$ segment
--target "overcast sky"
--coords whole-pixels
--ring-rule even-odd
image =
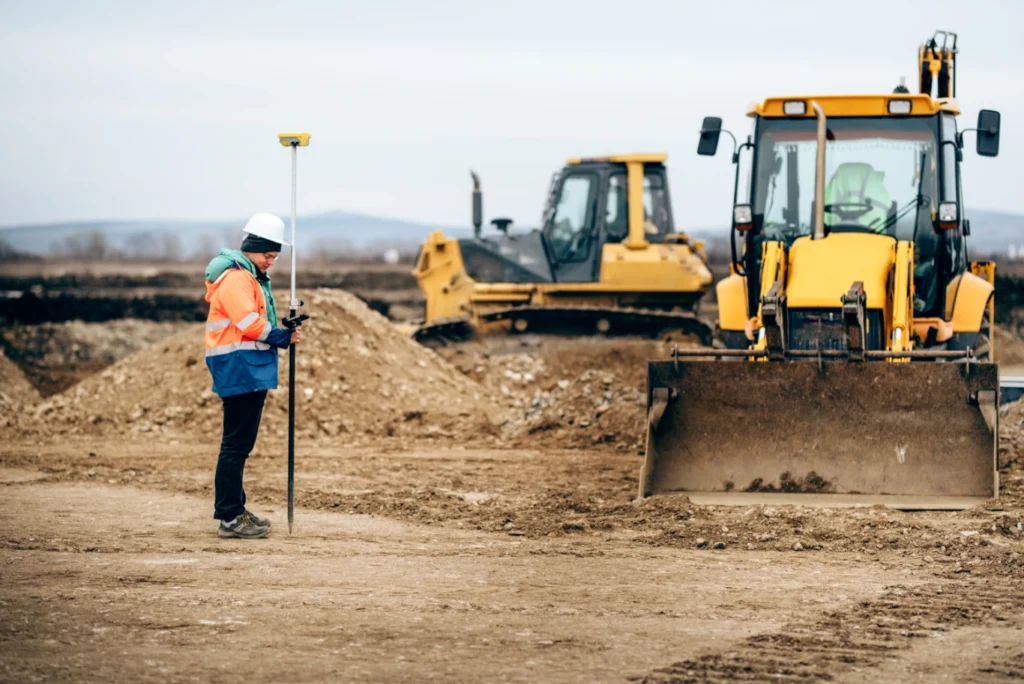
[[[536,226],[550,174],[572,156],[635,151],[668,151],[671,189],[678,226],[692,228],[725,224],[730,214],[733,172],[726,153],[710,159],[695,155],[701,118],[718,114],[739,137],[748,133],[747,104],[771,95],[891,91],[901,76],[915,89],[917,46],[937,28],[960,32],[958,95],[964,111],[960,127],[973,126],[979,108],[995,108],[1003,113],[1000,157],[976,157],[971,136],[965,159],[966,203],[975,207],[1023,212],[1017,161],[1024,159],[1024,84],[1015,61],[1024,6],[1020,0],[957,2],[943,0],[769,1],[518,0],[487,5],[486,0],[264,1],[167,0],[151,2],[0,0],[0,122],[4,139],[0,178],[0,225],[108,218],[237,219],[258,211],[290,211],[290,153],[275,142],[278,130],[311,131],[311,146],[299,152],[299,213],[339,209],[446,224],[469,224],[470,167],[482,174],[486,217],[510,216],[520,225]]]

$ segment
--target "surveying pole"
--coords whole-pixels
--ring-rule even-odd
[[[300,326],[303,320],[308,319],[308,315],[297,316],[297,311],[304,304],[296,296],[296,224],[297,148],[309,146],[310,133],[278,133],[278,139],[281,145],[292,149],[291,222],[291,259],[289,317],[282,322],[291,332]],[[294,490],[294,450],[296,346],[292,342],[289,347],[289,382],[288,435],[288,531],[291,535],[293,524]]]

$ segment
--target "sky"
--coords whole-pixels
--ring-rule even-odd
[[[997,109],[1003,114],[1000,156],[978,157],[969,136],[964,165],[965,201],[970,207],[1022,212],[1013,160],[1024,158],[1024,83],[1013,62],[1024,6],[1019,0],[814,2],[799,0],[691,2],[683,0],[518,0],[511,2],[420,0],[194,1],[0,0],[0,123],[5,137],[0,165],[0,225],[102,219],[242,219],[258,211],[290,212],[290,151],[276,144],[277,131],[302,130],[313,134],[298,160],[298,212],[354,211],[445,225],[470,224],[470,168],[482,176],[485,217],[508,216],[521,226],[537,226],[550,176],[571,157],[633,152],[667,152],[671,195],[678,229],[694,229],[728,224],[734,172],[727,151],[710,158],[695,155],[702,117],[716,114],[742,140],[750,131],[748,104],[773,95],[890,92],[902,76],[915,89],[917,46],[939,28],[960,33],[958,95],[963,111],[960,127],[974,126],[979,108]]]

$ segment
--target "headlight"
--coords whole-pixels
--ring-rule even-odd
[[[888,101],[888,113],[894,115],[907,115],[911,113],[912,109],[912,103],[910,100],[902,99],[894,99]]]
[[[739,231],[748,231],[752,226],[753,220],[752,209],[749,204],[739,204],[734,206],[733,223],[734,228]]]
[[[959,219],[957,202],[943,202],[938,205],[937,220],[939,230],[952,230],[956,228]]]
[[[807,111],[807,105],[805,101],[785,101],[783,104],[783,111],[785,115],[805,115]]]

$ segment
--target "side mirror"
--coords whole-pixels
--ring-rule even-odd
[[[704,117],[697,151],[698,155],[707,156],[715,156],[722,128],[722,119],[718,117]]]
[[[981,110],[978,115],[976,150],[978,155],[982,156],[993,157],[998,156],[1000,129],[1000,121],[1001,117],[999,112],[992,110]]]

